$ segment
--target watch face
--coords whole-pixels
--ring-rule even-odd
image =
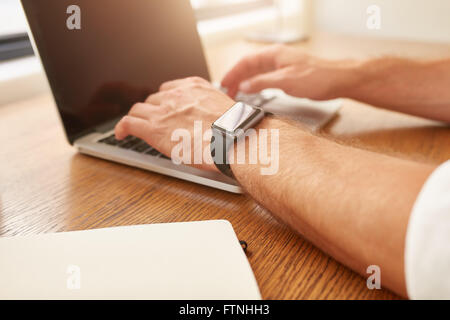
[[[218,119],[214,123],[214,125],[224,130],[229,132],[233,132],[237,130],[244,122],[259,111],[250,106],[242,102],[238,102],[224,114]]]

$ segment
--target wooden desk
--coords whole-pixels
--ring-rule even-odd
[[[0,107],[0,236],[22,235],[138,224],[216,219],[226,219],[231,221],[239,238],[249,243],[249,259],[264,298],[269,299],[393,299],[395,295],[386,290],[368,290],[364,279],[320,251],[276,220],[247,196],[232,194],[79,154],[67,144],[50,93],[32,99]],[[434,122],[380,110],[353,102],[347,101],[339,116],[323,131],[343,141],[356,143],[362,147],[409,158],[438,164],[450,158],[450,129]],[[388,53],[415,55],[431,57],[450,54],[450,46],[425,45],[353,38],[318,34],[310,41],[299,45],[311,52],[333,57]],[[237,40],[231,41],[222,44],[209,46],[205,50],[214,79],[220,79],[224,73],[240,56],[262,46]]]

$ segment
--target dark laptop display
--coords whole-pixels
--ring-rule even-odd
[[[151,93],[156,92],[162,82],[188,76],[200,76],[209,80],[208,72],[197,31],[195,18],[189,0],[21,0],[61,116],[68,138],[71,143],[77,138],[126,113],[135,102],[142,101]],[[80,9],[80,29],[69,29],[66,22],[70,15],[66,9],[72,5],[77,5]]]

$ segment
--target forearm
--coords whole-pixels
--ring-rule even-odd
[[[348,70],[349,86],[343,88],[341,95],[350,98],[364,102],[375,106],[436,120],[450,122],[450,81],[450,60],[441,60],[429,62],[408,60],[397,58],[379,58],[356,63]]]
[[[405,296],[403,263],[405,235],[410,212],[417,195],[427,177],[433,171],[432,167],[398,159],[341,145],[310,134],[288,123],[274,119],[265,119],[258,128],[278,128],[280,137],[279,150],[280,157],[279,170],[275,175],[260,175],[260,165],[234,164],[232,170],[238,180],[251,196],[305,237],[329,254],[363,275],[369,265],[379,265],[382,271],[382,284]]]

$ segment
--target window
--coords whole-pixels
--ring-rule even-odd
[[[20,5],[20,0],[0,0],[0,61],[21,57],[33,54],[32,47],[26,32],[26,21]],[[210,19],[226,15],[230,15],[256,9],[273,4],[274,0],[190,0],[192,5],[196,12],[196,16],[198,20]]]
[[[234,14],[252,10],[271,5],[274,3],[274,0],[191,0],[191,4],[196,11],[196,15],[198,20],[210,19],[222,16]]]
[[[22,33],[26,32],[26,24],[24,16],[21,9],[19,0],[0,0],[0,36]]]
[[[32,55],[33,51],[26,32],[26,25],[25,18],[21,9],[19,0],[1,0],[0,5],[0,61],[22,56]]]

